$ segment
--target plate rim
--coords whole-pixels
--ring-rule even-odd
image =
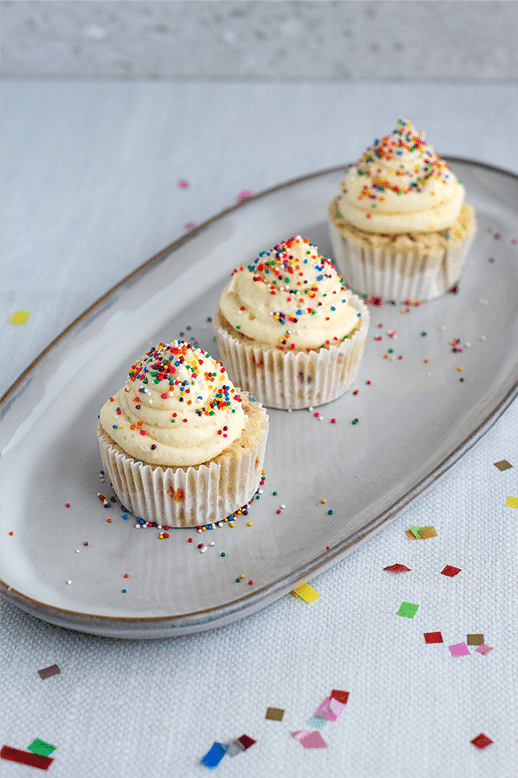
[[[276,594],[289,592],[297,581],[305,580],[323,572],[335,563],[335,559],[354,549],[358,542],[404,510],[420,495],[425,492],[470,449],[482,438],[518,396],[518,378],[492,410],[474,430],[430,472],[394,503],[328,552],[319,555],[301,567],[278,580],[248,593],[229,603],[176,615],[148,616],[117,616],[82,612],[47,604],[20,592],[0,578],[0,592],[15,606],[29,611],[32,615],[59,626],[93,634],[103,634],[95,631],[96,626],[119,627],[117,637],[131,637],[123,632],[137,626],[147,628],[150,634],[137,637],[157,638],[152,628],[163,625],[171,636],[189,633],[223,625],[235,614],[244,611],[243,616],[250,615],[260,609],[264,600],[269,604],[277,599]],[[49,353],[55,349],[93,313],[121,290],[214,223],[255,201],[281,190],[324,176],[346,170],[353,162],[326,168],[285,181],[262,191],[214,215],[149,258],[114,285],[69,324],[24,370],[0,399],[1,417],[12,396]],[[467,158],[445,155],[443,159],[454,165],[458,163],[478,168],[509,177],[518,183],[518,174],[497,166]]]

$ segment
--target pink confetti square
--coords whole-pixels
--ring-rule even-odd
[[[302,730],[300,731],[291,732],[292,736],[305,748],[327,748],[328,744],[324,739],[319,731],[314,731]]]
[[[345,704],[336,699],[331,696],[327,696],[314,715],[333,721],[337,720],[345,707]]]
[[[494,649],[488,645],[484,643],[483,644],[479,646],[474,650],[481,654],[486,655],[490,653]]]
[[[465,642],[461,642],[461,643],[450,645],[449,649],[453,657],[457,657],[470,655],[470,652]]]

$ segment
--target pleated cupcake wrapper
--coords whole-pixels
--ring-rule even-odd
[[[214,317],[216,334],[222,361],[233,382],[243,387],[267,407],[283,409],[300,409],[325,404],[344,394],[353,382],[358,371],[365,342],[370,318],[368,308],[358,296],[350,294],[347,301],[362,314],[360,329],[338,346],[331,346],[315,351],[294,353],[239,340],[218,324],[218,312]]]
[[[367,248],[346,236],[331,222],[330,231],[334,261],[346,284],[360,294],[392,301],[401,302],[409,301],[413,302],[433,299],[447,292],[460,279],[463,262],[474,236],[471,235],[446,250],[435,252],[403,252],[391,251],[386,248]]]
[[[261,438],[255,446],[228,453],[215,462],[186,468],[162,468],[137,461],[113,446],[107,433],[97,428],[103,467],[120,502],[137,517],[156,522],[168,527],[193,527],[220,521],[249,502],[258,488],[263,466],[268,427],[268,417],[261,407],[264,419]]]

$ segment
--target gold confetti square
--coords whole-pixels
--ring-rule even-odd
[[[484,635],[481,633],[476,633],[472,634],[468,634],[467,636],[467,640],[466,641],[467,645],[482,645],[484,642]]]
[[[413,534],[411,530],[406,530],[406,535],[410,538],[408,539],[415,540],[416,538],[414,534]]]
[[[503,471],[513,467],[514,466],[507,461],[506,459],[499,461],[494,463],[494,466],[498,468],[501,471]]]
[[[427,526],[419,530],[419,533],[423,539],[426,539],[431,538],[437,536],[437,533],[433,527],[434,526]]]
[[[310,585],[304,582],[293,589],[290,593],[297,597],[303,600],[307,603],[311,603],[320,597],[319,593],[314,590]]]
[[[268,707],[267,709],[265,719],[275,720],[282,721],[284,714],[284,709],[277,708],[273,707]]]
[[[10,318],[10,323],[16,325],[22,325],[26,323],[31,311],[15,311]]]
[[[505,505],[507,507],[518,508],[518,497],[509,496]]]

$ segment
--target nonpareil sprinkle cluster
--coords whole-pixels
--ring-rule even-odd
[[[375,138],[374,144],[366,150],[360,159],[357,168],[357,176],[369,175],[370,181],[364,185],[358,199],[368,198],[384,202],[383,193],[388,190],[398,195],[414,192],[422,192],[424,183],[430,178],[446,180],[451,174],[449,167],[433,148],[425,143],[424,134],[415,130],[408,119],[402,119],[392,134],[387,135],[380,140]]]

